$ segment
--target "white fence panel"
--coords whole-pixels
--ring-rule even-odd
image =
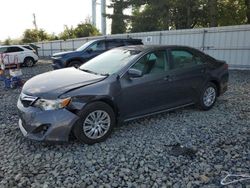
[[[71,51],[76,49],[88,41],[96,39],[111,38],[134,38],[141,39],[145,45],[184,45],[193,47],[202,50],[206,53],[218,59],[224,60],[229,63],[230,68],[250,68],[250,25],[242,25],[240,26],[232,26],[212,28],[191,29],[181,30],[159,31],[154,32],[134,33],[119,34],[103,36],[92,37],[73,39],[68,40],[64,41],[60,40],[58,41],[44,42],[36,43],[40,47],[39,52],[40,57],[48,57],[57,52],[64,51]]]

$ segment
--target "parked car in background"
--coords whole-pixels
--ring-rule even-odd
[[[7,66],[9,65],[7,64],[14,64],[18,63],[26,66],[31,67],[38,61],[38,57],[34,51],[24,46],[18,45],[11,45],[9,46],[0,46],[0,57]]]
[[[140,45],[116,48],[106,52],[87,62],[78,68],[69,68],[57,70],[42,74],[34,77],[28,81],[24,85],[17,104],[20,117],[19,126],[24,136],[34,140],[45,141],[67,141],[71,132],[83,143],[91,144],[105,140],[111,133],[114,126],[120,122],[126,121],[195,104],[202,110],[208,110],[212,108],[216,101],[217,97],[221,95],[227,90],[228,78],[228,66],[225,62],[217,60],[195,49],[189,47],[175,46],[144,46]]]
[[[106,51],[116,47],[132,45],[141,45],[143,44],[141,39],[101,39],[97,40],[92,40],[84,44],[75,51],[70,51],[57,53],[53,54],[52,59],[53,63],[52,65],[54,69],[58,69],[68,67],[78,67],[89,60],[101,54]]]
[[[36,54],[37,54],[36,50],[32,47],[29,45],[23,45],[21,46],[27,49],[31,50]]]

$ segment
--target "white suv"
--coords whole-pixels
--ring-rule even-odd
[[[38,61],[38,57],[34,52],[34,51],[24,47],[20,45],[12,45],[8,46],[0,46],[0,60],[2,60],[6,66],[19,63],[19,64],[23,64],[26,66],[31,67]]]

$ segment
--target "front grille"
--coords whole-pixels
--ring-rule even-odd
[[[24,107],[28,107],[32,105],[37,99],[39,97],[30,96],[23,93],[21,93],[20,98],[21,101],[24,106]]]

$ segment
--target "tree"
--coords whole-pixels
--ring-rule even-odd
[[[247,23],[248,24],[250,24],[250,0],[245,0],[246,11]]]
[[[74,31],[74,30],[73,26],[69,27],[66,25],[64,27],[64,31],[63,32],[59,34],[59,38],[64,40],[74,38],[76,38]]]
[[[238,25],[246,23],[246,13],[245,0],[222,0],[218,1],[218,16],[217,21],[219,26],[236,25]]]
[[[127,15],[122,14],[124,13],[122,12],[128,7],[130,3],[128,1],[124,0],[111,0],[112,3],[111,4],[109,7],[109,8],[113,8],[113,14],[106,14],[105,16],[111,19],[112,19],[111,32],[112,34],[123,33],[127,31],[127,25],[126,20],[127,20],[131,17]]]
[[[86,23],[81,23],[77,25],[78,26],[74,29],[74,33],[75,37],[80,38],[80,37],[84,37],[95,36],[100,35],[100,33],[96,27],[89,23],[85,22]]]
[[[161,27],[161,20],[159,19],[159,15],[157,14],[156,13],[154,8],[148,5],[147,4],[144,8],[144,9],[141,13],[140,11],[140,7],[137,7],[133,9],[133,16],[131,20],[132,21],[131,26],[131,32],[136,32],[151,31],[155,31],[160,29]]]
[[[5,40],[4,39],[3,45],[11,45],[12,42],[10,38],[9,38]]]
[[[85,20],[85,22],[83,23],[78,24],[76,28],[72,27],[74,26],[69,27],[66,25],[64,26],[64,30],[63,32],[59,34],[59,38],[64,40],[68,39],[77,38],[85,37],[94,36],[100,35],[100,33],[98,29],[96,27],[89,23],[90,22],[89,20]]]
[[[200,4],[200,0],[167,0],[169,1],[163,0],[151,0],[143,1],[139,2],[134,0],[131,0],[135,6],[140,6],[133,11],[132,22],[132,27],[131,31],[138,31],[138,29],[142,31],[164,30],[168,30],[171,27],[177,29],[192,28],[196,26],[196,25],[201,22],[199,18],[203,15],[203,11]],[[145,6],[142,10],[141,5]],[[139,4],[143,2],[147,4]]]
[[[209,26],[211,27],[215,27],[218,25],[217,21],[218,11],[217,7],[218,9],[217,4],[218,4],[217,0],[208,0],[209,17]]]
[[[50,35],[45,31],[42,29],[39,30],[35,29],[26,29],[24,32],[22,42],[25,43],[29,43],[43,41],[48,40],[50,39]]]
[[[24,32],[23,38],[22,41],[24,43],[28,43],[37,42],[39,41],[38,34],[37,30],[35,29],[26,29]]]
[[[199,25],[200,21],[200,19],[203,15],[203,9],[202,11],[201,1],[197,0],[175,0],[177,1],[172,1],[170,10],[171,12],[170,18],[171,20],[171,26],[176,29],[188,29],[193,28]]]
[[[131,32],[137,32],[161,30],[168,30],[170,27],[176,29],[185,29],[199,27],[212,27],[230,25],[235,25],[249,23],[250,21],[250,0],[112,0],[111,8],[114,8],[114,15],[108,15],[112,20],[112,33],[121,33],[126,31],[126,28],[129,24]],[[123,13],[123,9],[132,6],[132,16],[127,17]]]

